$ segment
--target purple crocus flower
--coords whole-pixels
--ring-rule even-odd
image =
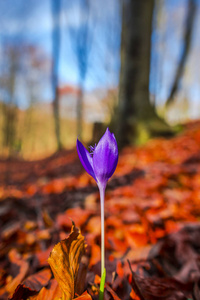
[[[100,194],[101,218],[101,274],[100,295],[99,299],[103,299],[104,287],[105,279],[106,275],[105,264],[105,240],[104,235],[105,237],[104,218],[104,206],[105,190],[108,179],[112,176],[116,168],[118,160],[118,149],[116,140],[114,134],[110,132],[108,128],[105,133],[100,140],[98,144],[93,147],[90,146],[90,152],[83,146],[81,142],[77,139],[77,151],[81,162],[86,171],[95,179],[99,188]]]
[[[85,148],[81,142],[77,138],[77,151],[81,162],[86,171],[96,180],[98,186],[105,189],[108,180],[113,174],[116,168],[118,160],[118,149],[116,140],[114,134],[110,132],[107,127],[107,130],[98,143],[98,144],[93,147],[90,147],[90,152]]]

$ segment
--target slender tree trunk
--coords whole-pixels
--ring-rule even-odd
[[[82,85],[80,83],[79,88],[79,90],[77,98],[77,134],[80,139],[82,139],[82,134],[83,118],[83,100],[84,94]]]
[[[15,145],[16,130],[17,114],[17,109],[15,105],[11,104],[4,104],[3,108],[4,116],[4,145],[8,150],[10,156],[13,153]]]
[[[196,9],[197,9],[196,4],[196,0],[189,0],[188,3],[187,16],[183,41],[184,43],[182,53],[180,60],[180,61],[176,70],[174,81],[171,89],[170,94],[167,100],[166,105],[169,105],[174,99],[174,97],[178,89],[179,83],[184,71],[184,69],[191,46],[193,27],[195,17]]]
[[[52,78],[53,100],[53,111],[55,127],[55,134],[57,143],[57,147],[59,151],[62,147],[60,131],[60,123],[59,102],[59,97],[58,88],[59,82],[58,78],[59,68],[60,44],[60,21],[61,1],[59,0],[52,0],[52,17],[53,21],[52,42],[52,51],[53,55],[52,72]]]
[[[57,144],[58,151],[59,150],[63,147],[62,146],[60,132],[60,118],[59,105],[60,107],[59,103],[59,99],[58,86],[56,89],[54,98],[53,103],[53,110],[55,126],[55,132]]]
[[[83,108],[84,92],[85,92],[84,88],[85,80],[87,72],[88,64],[88,58],[92,42],[92,34],[93,30],[90,30],[90,0],[80,0],[79,3],[79,18],[80,23],[78,28],[76,27],[70,27],[70,31],[72,42],[73,47],[76,55],[79,75],[79,92],[77,96],[76,114],[77,122],[77,134],[81,140],[82,136],[83,126]]]
[[[13,154],[15,149],[16,139],[16,135],[17,115],[17,107],[14,100],[15,88],[18,64],[18,53],[15,53],[14,49],[10,49],[10,74],[8,82],[9,98],[10,96],[9,102],[3,104],[4,122],[4,132],[3,130],[4,138],[4,146],[7,148],[9,156]]]

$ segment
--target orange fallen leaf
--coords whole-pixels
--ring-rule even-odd
[[[95,234],[100,234],[101,228],[101,221],[100,216],[95,216],[91,218],[88,222],[86,228],[87,231]]]
[[[25,279],[23,283],[18,285],[17,290],[16,288],[15,292],[10,300],[13,300],[22,299],[28,295],[26,294],[33,294],[34,292],[38,292],[44,287],[42,286],[46,286],[51,278],[52,275],[50,269],[45,269],[41,271],[28,277],[29,278]]]
[[[58,243],[53,249],[49,257],[48,261],[50,265],[56,279],[63,293],[63,297],[67,299],[74,299],[75,293],[80,294],[79,285],[83,283],[78,281],[78,274],[80,263],[81,258],[85,251],[85,243],[84,238],[81,234],[78,228],[73,224],[71,232],[68,238]],[[85,278],[80,278],[84,283]]]
[[[101,250],[99,245],[95,244],[92,244],[91,247],[91,254],[90,263],[90,267],[96,264],[100,261],[101,254]]]
[[[111,287],[106,283],[105,285],[105,289],[111,296],[113,300],[120,300],[120,299]]]
[[[40,294],[38,294],[34,296],[30,297],[30,300],[57,300],[61,299],[62,295],[62,292],[56,280],[54,279],[52,279],[49,283],[47,287],[43,287],[39,293]]]
[[[91,214],[91,211],[86,210],[79,207],[75,207],[77,208],[73,208],[69,209],[64,213],[58,215],[57,217],[57,221],[56,223],[61,227],[71,227],[71,219],[73,219],[73,221],[77,226],[81,227],[87,220]]]
[[[40,265],[41,266],[46,266],[48,265],[47,261],[51,251],[52,251],[53,247],[54,246],[51,246],[44,251],[39,251],[35,254],[37,258]]]
[[[20,284],[27,274],[29,269],[29,263],[23,259],[21,257],[17,251],[15,250],[17,249],[14,249],[10,251],[8,255],[9,257],[10,262],[18,267],[19,269],[18,275],[8,283],[5,287],[5,291],[12,295],[18,285]]]
[[[83,294],[76,298],[76,300],[92,300],[92,298],[87,292],[86,290]]]

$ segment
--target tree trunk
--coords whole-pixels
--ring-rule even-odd
[[[151,43],[152,21],[154,6],[154,0],[145,0],[141,1],[135,0],[131,0],[127,1],[123,1],[122,31],[121,52],[121,69],[120,76],[119,99],[117,118],[115,124],[119,145],[121,147],[127,145],[132,144],[138,132],[144,124],[146,130],[147,121],[158,119],[154,107],[150,102],[149,89],[150,60],[151,56]],[[143,135],[148,133],[143,131]]]
[[[80,83],[79,88],[79,90],[77,98],[77,110],[76,108],[77,112],[77,136],[80,138],[78,139],[82,139],[82,134],[83,118],[83,98],[84,94],[83,89]]]
[[[181,47],[181,56],[180,61],[176,70],[175,75],[174,81],[171,89],[170,94],[167,100],[166,105],[168,105],[173,102],[175,94],[177,93],[180,80],[182,77],[187,59],[190,51],[191,46],[193,29],[194,25],[195,15],[197,8],[197,4],[195,0],[189,0],[188,5],[186,21],[185,30],[183,40],[184,44],[183,46],[183,50]]]
[[[52,40],[52,54],[53,58],[52,69],[52,78],[53,100],[53,111],[55,127],[55,133],[57,144],[57,148],[59,151],[62,147],[60,132],[60,123],[59,102],[59,95],[58,91],[59,79],[58,81],[59,73],[59,69],[60,47],[60,19],[61,5],[61,1],[59,0],[52,0],[52,19],[53,23]]]
[[[57,148],[58,150],[62,149],[62,146],[60,132],[60,121],[59,104],[59,97],[58,88],[57,86],[55,93],[53,103],[53,111],[54,117],[55,129],[55,133],[57,144]]]
[[[4,145],[8,151],[8,155],[10,156],[15,153],[16,143],[16,137],[17,115],[17,106],[15,102],[15,89],[18,64],[19,55],[18,54],[15,50],[11,48],[9,52],[10,58],[10,67],[9,71],[10,71],[8,80],[9,102],[7,103],[3,103],[3,113],[4,121],[3,134],[4,140],[3,138]]]

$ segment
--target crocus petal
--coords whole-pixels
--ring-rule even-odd
[[[83,166],[88,173],[89,174],[96,180],[96,177],[94,173],[93,164],[93,159],[91,155],[88,151],[78,139],[77,140],[77,150],[79,158]]]
[[[95,149],[93,155],[93,166],[95,175],[97,179],[98,184],[103,185],[105,186],[108,180],[113,174],[116,168],[118,160],[118,149],[116,140],[114,134],[111,134],[108,128],[107,129],[105,133],[100,140]]]

